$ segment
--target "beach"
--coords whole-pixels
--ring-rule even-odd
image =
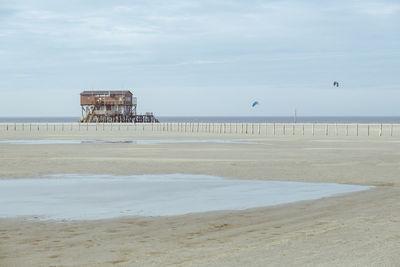
[[[241,211],[219,211],[160,217],[130,217],[85,221],[52,221],[27,218],[0,218],[0,266],[290,266],[398,266],[400,262],[400,184],[399,180],[400,162],[400,142],[398,129],[387,126],[381,132],[379,124],[367,129],[365,125],[358,131],[351,125],[350,134],[346,136],[346,128],[335,129],[333,125],[326,131],[326,125],[320,125],[313,136],[311,125],[307,125],[304,136],[301,127],[297,127],[294,133],[278,128],[274,137],[272,125],[266,128],[249,125],[246,133],[236,128],[217,127],[212,130],[184,125],[155,129],[153,125],[147,125],[145,129],[117,125],[103,130],[101,124],[77,127],[71,124],[48,128],[43,124],[38,128],[27,124],[16,129],[0,127],[0,140],[98,140],[115,141],[107,143],[24,144],[0,143],[0,179],[17,179],[56,174],[101,174],[124,175],[157,174],[196,174],[220,176],[232,179],[288,181],[363,185],[376,187],[369,190],[310,201],[304,201],[276,206],[255,208]],[[169,143],[141,144],[121,142],[133,140],[175,140]],[[214,142],[176,142],[176,140],[214,140]],[[215,142],[215,140],[240,140],[244,143]]]

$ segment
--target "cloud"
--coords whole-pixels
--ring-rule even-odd
[[[117,87],[124,84],[139,88],[158,88],[159,92],[167,87],[179,90],[196,86],[191,94],[194,98],[209,88],[216,90],[220,88],[277,88],[290,88],[304,94],[313,89],[323,91],[335,79],[342,81],[351,90],[359,88],[395,88],[399,85],[400,57],[399,50],[400,38],[398,34],[399,4],[393,1],[373,1],[341,0],[337,1],[255,0],[250,3],[242,0],[221,1],[161,0],[140,1],[76,0],[44,1],[12,0],[0,1],[0,55],[2,62],[0,72],[8,78],[0,80],[2,90],[34,90],[38,92],[55,88],[92,88]],[[275,95],[273,89],[266,92],[260,89],[258,94]]]
[[[399,3],[383,2],[368,2],[361,4],[357,5],[357,6],[361,12],[369,15],[378,16],[389,16],[400,15],[400,5]]]

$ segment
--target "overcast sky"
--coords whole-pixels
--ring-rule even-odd
[[[80,116],[79,93],[84,90],[97,89],[129,89],[138,97],[139,112],[152,111],[159,115],[200,115],[265,116],[292,115],[296,107],[299,116],[325,115],[400,115],[400,2],[382,0],[290,1],[180,0],[141,1],[77,0],[0,0],[0,116]],[[258,99],[260,105],[251,109],[251,102]],[[336,79],[340,84],[339,89],[332,86]]]

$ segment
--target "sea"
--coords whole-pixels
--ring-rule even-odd
[[[155,117],[161,122],[198,122],[221,123],[290,123],[294,122],[301,123],[400,123],[400,116],[325,116],[300,116],[296,117],[296,122],[294,117],[286,116],[252,116],[254,117],[246,116],[158,116]],[[78,122],[79,117],[0,117],[0,123],[69,123]]]

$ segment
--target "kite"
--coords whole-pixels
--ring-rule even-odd
[[[254,107],[260,103],[257,101],[255,101],[252,105],[252,107]]]

